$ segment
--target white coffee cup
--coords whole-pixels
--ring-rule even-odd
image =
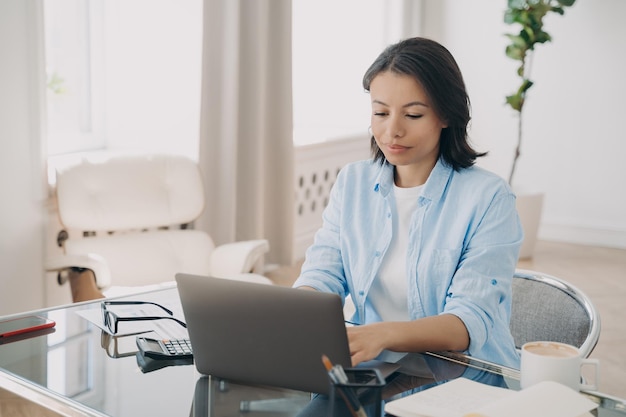
[[[588,359],[582,358],[578,349],[574,346],[557,342],[538,341],[525,343],[522,347],[521,352],[520,384],[522,389],[543,381],[554,381],[567,386],[577,391],[582,390],[597,390],[597,385],[599,370],[599,361],[595,359]],[[585,364],[591,366],[595,369],[595,376],[592,384],[582,383],[582,368]]]

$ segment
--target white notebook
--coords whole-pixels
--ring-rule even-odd
[[[597,404],[570,388],[554,382],[546,381],[520,391],[511,390],[506,388],[487,385],[465,378],[458,378],[451,381],[385,404],[385,412],[398,417],[516,417],[539,416],[562,417],[580,417],[589,415],[589,411],[597,407]]]

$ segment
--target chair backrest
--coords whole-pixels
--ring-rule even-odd
[[[588,296],[577,288],[561,279],[535,271],[523,270],[517,270],[514,275],[512,286],[512,303],[510,327],[517,349],[521,348],[524,343],[532,341],[554,341],[570,344],[579,348],[583,357],[588,357],[597,343],[600,333],[600,318],[594,306]]]
[[[180,230],[196,219],[204,210],[204,196],[201,174],[196,163],[189,158],[173,155],[135,155],[113,156],[87,155],[79,162],[57,172],[57,198],[60,221],[67,231],[66,241],[60,240],[67,255],[96,254],[104,258],[111,273],[111,285],[137,286],[153,284],[173,280],[175,273],[183,272],[207,275],[210,271],[210,255],[215,246],[210,236],[202,231],[188,229]],[[99,285],[110,285],[97,277]]]
[[[182,156],[166,155],[130,155],[105,157],[101,159],[85,158],[79,162],[57,172],[57,195],[60,220],[66,228],[92,232],[160,227],[188,223],[196,219],[204,210],[204,199],[201,175],[195,162]]]

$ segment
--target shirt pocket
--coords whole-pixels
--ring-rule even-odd
[[[460,255],[460,249],[435,249],[433,252],[433,259],[432,266],[434,275],[438,277],[437,281],[443,284],[447,288],[458,266]]]
[[[459,249],[434,249],[433,252],[433,267],[438,269],[442,271],[446,271],[451,269],[454,271],[456,267],[459,262]]]
[[[445,308],[445,304],[448,298],[450,284],[458,263],[458,250],[450,249],[434,249],[430,252],[428,257],[424,256],[420,261],[421,265],[417,267],[421,272],[420,276],[422,277],[418,282],[418,290],[419,298],[423,304],[423,315],[434,315],[442,313]]]

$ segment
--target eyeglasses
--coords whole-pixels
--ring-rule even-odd
[[[174,314],[172,311],[154,302],[132,301],[102,301],[101,306],[102,316],[104,325],[107,327],[112,334],[116,334],[118,331],[118,323],[121,321],[133,321],[156,320],[167,319],[175,321],[182,326],[186,328],[188,326],[184,322],[176,318],[167,316],[144,316],[124,317],[120,317],[115,313],[107,309],[107,306],[112,305],[135,305],[148,304],[156,306],[168,313],[170,316]]]

